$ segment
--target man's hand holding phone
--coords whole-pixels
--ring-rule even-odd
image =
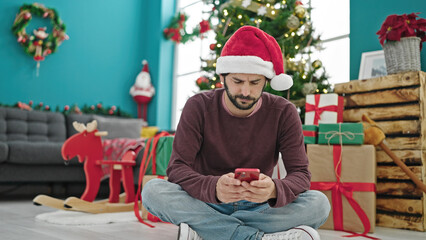
[[[235,178],[240,180],[241,182],[245,181],[249,183],[252,181],[256,180],[260,180],[259,179],[260,170],[256,168],[237,168],[235,171]]]
[[[216,195],[219,201],[226,203],[239,201],[243,200],[260,203],[264,202],[272,198],[276,198],[276,191],[275,184],[269,176],[260,173],[259,169],[240,170],[230,173],[223,175],[220,177],[216,186]],[[245,171],[245,175],[241,173]]]

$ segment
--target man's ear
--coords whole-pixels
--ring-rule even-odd
[[[223,85],[224,81],[224,77],[221,73],[219,76],[220,77],[220,81]]]

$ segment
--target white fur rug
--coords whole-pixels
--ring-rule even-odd
[[[115,223],[124,222],[136,222],[138,221],[135,216],[133,211],[125,212],[109,213],[95,214],[79,212],[59,210],[54,212],[43,213],[36,216],[36,220],[54,224],[63,225],[94,225]]]

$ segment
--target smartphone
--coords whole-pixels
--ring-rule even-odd
[[[240,180],[241,181],[251,182],[251,181],[260,179],[259,178],[260,170],[256,168],[237,168],[235,171],[235,178]]]

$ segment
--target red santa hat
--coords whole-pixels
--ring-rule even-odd
[[[282,52],[276,40],[271,36],[258,28],[251,26],[243,26],[234,33],[224,46],[220,56],[217,60],[216,67],[216,74],[231,73],[243,73],[264,75],[267,78],[271,79],[271,87],[276,90],[280,91],[289,89],[293,84],[293,79],[284,73],[284,65]]]
[[[143,68],[141,72],[144,72],[149,73],[148,63],[147,60],[143,60],[142,62]]]

